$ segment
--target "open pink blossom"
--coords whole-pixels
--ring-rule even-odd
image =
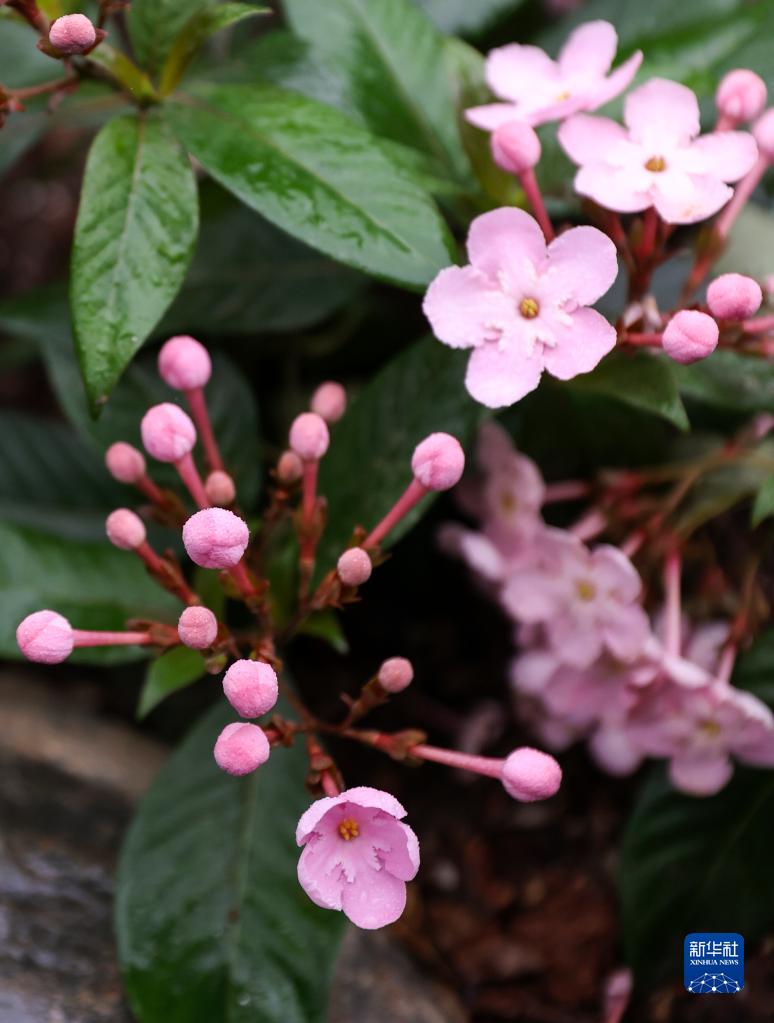
[[[437,338],[453,348],[472,348],[465,384],[473,398],[492,408],[513,404],[537,386],[544,369],[563,381],[591,370],[616,344],[616,331],[600,313],[587,307],[609,290],[618,273],[615,244],[599,230],[586,226],[569,229],[547,246],[537,222],[523,210],[504,207],[479,216],[471,224],[467,245],[470,265],[443,269],[428,288],[423,307]]]
[[[364,929],[379,928],[398,920],[406,904],[406,883],[416,875],[419,865],[419,845],[413,830],[401,821],[406,812],[401,804],[388,793],[369,787],[357,787],[314,802],[300,819],[296,833],[297,844],[304,847],[298,866],[299,882],[313,902],[325,908],[343,911],[352,922]]]
[[[575,179],[575,190],[608,209],[626,213],[644,211],[652,206],[667,223],[693,223],[711,217],[731,198],[733,191],[728,184],[745,176],[758,159],[755,139],[748,132],[724,131],[700,136],[699,106],[695,93],[680,83],[656,78],[629,93],[624,104],[624,127],[611,119],[579,114],[569,118],[559,129],[559,141],[572,160],[580,166]]]
[[[650,624],[640,603],[641,580],[634,566],[620,550],[610,545],[600,545],[592,552],[578,539],[561,530],[547,529],[539,541],[541,558],[532,568],[521,569],[508,580],[502,592],[503,605],[519,622],[542,625],[551,648],[568,664],[586,668],[606,650],[619,659],[632,660],[640,653],[650,633]]]
[[[606,21],[592,21],[578,27],[567,39],[556,60],[551,59],[541,48],[529,45],[512,44],[489,51],[486,63],[486,79],[491,90],[502,102],[473,107],[466,111],[466,119],[478,127],[491,131],[510,121],[519,120],[535,125],[562,119],[580,110],[595,110],[623,92],[631,82],[642,60],[642,53],[638,51],[615,71],[610,73],[618,42],[614,26]]]
[[[485,462],[489,469],[482,486],[483,514],[488,523],[508,533],[527,539],[531,538],[544,526],[540,512],[545,492],[545,485],[539,470],[533,461],[517,451],[506,431],[497,424],[489,422],[481,429],[478,444],[479,464]]]

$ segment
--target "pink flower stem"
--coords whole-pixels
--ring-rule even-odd
[[[138,480],[136,485],[151,502],[164,507],[167,503],[161,490],[146,474]]]
[[[580,481],[570,480],[547,485],[545,489],[542,504],[548,504],[574,500],[582,498],[588,495],[591,489],[589,484],[584,481]]]
[[[769,165],[765,157],[759,156],[757,162],[744,178],[736,185],[732,198],[723,209],[717,219],[714,226],[714,233],[718,238],[723,239],[727,238],[732,226],[762,178]]]
[[[319,465],[319,460],[311,460],[303,462],[302,492],[302,523],[308,529],[313,523],[317,500],[317,485]]]
[[[742,328],[746,333],[751,334],[765,333],[774,330],[774,314],[742,321]]]
[[[135,551],[151,572],[158,573],[163,572],[164,565],[161,559],[150,546],[147,541],[144,541],[134,549]]]
[[[367,549],[377,546],[382,540],[429,491],[417,479],[413,479],[402,495],[391,509],[370,533],[363,542],[362,546]]]
[[[545,207],[540,189],[533,169],[530,168],[519,175],[519,179],[533,213],[543,232],[547,242],[554,240],[555,234],[552,224]]]
[[[651,259],[655,251],[658,235],[658,228],[659,220],[658,215],[654,207],[650,207],[644,211],[643,221],[642,238],[638,251],[638,258],[643,262]]]
[[[622,334],[618,342],[637,346],[662,347],[662,334],[655,332],[650,332],[636,333],[629,332]]]
[[[242,595],[249,599],[255,596],[255,590],[250,580],[249,575],[245,567],[244,563],[241,561],[227,570]]]
[[[568,531],[583,542],[587,542],[593,539],[603,532],[607,526],[607,516],[600,509],[592,508],[573,525]]]
[[[187,400],[205,452],[206,460],[211,470],[224,470],[224,464],[213,431],[205,399],[203,388],[195,388],[185,392]]]
[[[73,633],[74,647],[116,646],[123,645],[148,645],[153,641],[149,632],[130,632],[83,630],[75,629]]]
[[[200,602],[198,597],[188,586],[181,574],[167,562],[161,559],[145,540],[135,549],[135,553],[141,558],[150,573],[166,588],[172,592],[187,605],[194,605]]]
[[[664,567],[665,611],[665,648],[670,655],[679,656],[681,651],[681,560],[679,552],[675,550],[667,556]]]
[[[730,641],[723,649],[718,664],[716,674],[716,678],[722,683],[726,684],[730,683],[736,660],[738,651],[736,643]]]
[[[190,451],[176,462],[175,466],[180,476],[182,481],[197,504],[201,509],[210,508],[211,504],[208,498],[202,481]]]
[[[620,550],[630,559],[635,556],[642,546],[645,540],[645,532],[638,530],[634,532],[625,540],[620,545]]]
[[[420,744],[410,748],[410,754],[420,759],[433,762],[490,777],[497,778],[501,776],[504,760],[468,754],[458,751],[439,748],[424,744]]]
[[[329,771],[323,771],[320,781],[326,796],[333,797],[337,796],[341,793],[338,785]]]
[[[714,131],[719,132],[723,132],[732,130],[736,127],[738,122],[729,115],[720,113],[718,117]]]

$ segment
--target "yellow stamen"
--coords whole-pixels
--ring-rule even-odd
[[[719,736],[722,730],[720,725],[715,721],[711,720],[707,720],[700,723],[700,730],[711,738],[715,738]]]
[[[565,90],[556,95],[556,102],[562,102],[570,98],[571,94],[570,92]]]
[[[504,512],[508,513],[512,512],[516,509],[517,503],[516,499],[512,493],[505,490],[501,495],[501,507]]]
[[[519,306],[519,311],[524,318],[530,319],[534,318],[539,314],[540,308],[536,299],[528,297],[522,300]]]
[[[345,841],[349,841],[359,836],[359,825],[353,818],[346,818],[339,824],[338,829],[340,835]]]
[[[579,598],[584,601],[590,601],[596,596],[596,590],[593,584],[586,580],[578,580],[576,583],[576,591]]]
[[[666,168],[666,162],[664,158],[660,156],[652,156],[644,165],[646,169],[652,172],[663,172]]]

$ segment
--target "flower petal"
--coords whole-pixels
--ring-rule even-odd
[[[676,758],[671,761],[669,767],[670,778],[675,787],[688,794],[699,796],[708,796],[713,795],[722,789],[730,779],[733,772],[733,765],[728,757],[719,754],[713,757],[697,758]]]
[[[693,91],[681,84],[666,79],[654,78],[630,93],[624,103],[624,120],[634,140],[654,149],[653,155],[661,155],[664,149],[684,145],[699,134],[700,124],[698,101]]]
[[[609,118],[594,116],[582,113],[578,113],[564,121],[558,129],[558,140],[569,157],[578,165],[606,162],[609,153],[617,147],[627,144],[628,138],[627,132],[620,124]]]
[[[733,194],[733,189],[718,178],[708,176],[692,175],[686,177],[690,183],[690,190],[677,186],[678,174],[670,174],[669,189],[658,188],[653,191],[653,202],[659,215],[668,223],[679,224],[695,223],[711,217],[727,203]]]
[[[617,547],[607,544],[599,544],[591,554],[595,581],[618,599],[628,603],[637,599],[642,589],[642,582],[639,574],[629,558]]]
[[[531,624],[541,623],[556,613],[559,598],[556,582],[543,571],[522,571],[513,575],[507,582],[501,594],[502,603],[506,611],[520,622]]]
[[[337,863],[332,853],[333,845],[329,840],[329,836],[313,838],[305,847],[300,856],[297,869],[298,881],[310,899],[317,905],[327,909],[340,910],[342,906],[342,890],[346,882],[343,870]],[[341,841],[336,835],[336,840],[340,845]]]
[[[486,81],[493,93],[500,98],[520,102],[527,100],[533,95],[536,87],[541,91],[546,90],[555,84],[557,94],[561,91],[558,65],[539,47],[528,45],[510,44],[490,51],[486,61]]]
[[[615,57],[618,41],[617,34],[612,24],[603,20],[598,20],[584,23],[572,32],[559,53],[558,64],[563,75],[584,76],[591,78],[600,78],[607,74]]]
[[[372,836],[377,839],[379,848],[378,854],[386,869],[396,877],[404,881],[412,880],[418,872],[420,861],[419,842],[413,830],[407,825],[401,822],[381,819],[372,822],[363,836],[370,840]]]
[[[503,207],[491,211],[475,218],[470,226],[467,242],[467,250],[471,264],[495,281],[499,273],[504,273],[512,280],[522,280],[528,274],[529,266],[541,266],[545,260],[546,254],[545,238],[536,220],[523,210],[511,207]]]
[[[607,647],[616,658],[625,661],[631,661],[640,654],[650,633],[650,622],[644,610],[639,604],[622,604],[612,603],[606,610],[603,634]]]
[[[754,138],[750,133],[737,131],[711,133],[702,136],[695,141],[691,147],[691,153],[699,154],[703,161],[703,171],[709,175],[719,178],[725,182],[735,182],[747,174],[756,162],[758,157],[758,149]]]
[[[598,109],[623,92],[629,85],[638,71],[643,59],[643,51],[637,51],[606,78],[598,86],[588,98],[585,109],[592,110]]]
[[[551,646],[564,663],[580,668],[587,668],[601,655],[603,647],[601,632],[584,618],[577,617],[569,611],[549,619],[545,624],[546,632]]]
[[[355,924],[364,929],[376,929],[392,923],[400,917],[406,905],[406,883],[384,869],[378,870],[370,869],[359,871],[354,881],[345,885],[342,895],[342,908],[347,917]]]
[[[646,209],[653,205],[653,201],[648,192],[641,187],[645,182],[633,178],[629,168],[612,166],[604,163],[593,163],[580,167],[574,181],[575,191],[580,195],[590,198],[603,208],[623,213],[638,212]]]
[[[595,302],[611,288],[618,274],[618,266],[616,246],[609,237],[594,227],[584,226],[572,228],[561,234],[547,248],[550,280],[564,296],[573,298],[580,305],[589,305]]]
[[[504,103],[492,103],[468,108],[464,114],[465,120],[477,127],[487,131],[493,131],[511,121],[521,119],[520,108],[516,105]]]
[[[495,408],[511,405],[536,388],[539,382],[543,366],[537,350],[530,356],[524,355],[516,338],[512,338],[502,349],[499,342],[488,342],[473,351],[469,360],[465,380],[466,388],[473,398],[488,407]]]
[[[493,336],[493,325],[498,325],[495,336],[504,329],[515,317],[513,305],[504,294],[485,274],[471,266],[461,267],[453,266],[442,270],[430,284],[423,303],[423,309],[437,339],[454,348],[477,347]]]
[[[616,332],[612,325],[596,310],[582,307],[572,314],[572,324],[557,335],[557,345],[553,348],[543,348],[543,360],[546,370],[559,379],[566,380],[594,369],[601,359],[616,346]]]

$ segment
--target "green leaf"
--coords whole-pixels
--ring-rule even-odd
[[[673,367],[680,390],[686,397],[708,404],[728,408],[740,413],[770,412],[774,407],[774,362],[770,359],[757,358],[726,350],[717,350],[710,357],[690,365]]]
[[[774,909],[774,874],[771,870],[771,823],[774,812],[774,772],[737,768],[732,781],[716,797],[693,798],[674,791],[662,770],[655,771],[642,792],[628,826],[622,845],[619,880],[626,957],[642,986],[670,976],[677,978],[682,960],[680,949],[684,935],[692,931],[722,931],[732,925],[751,942],[769,930]]]
[[[137,718],[142,719],[161,702],[172,693],[193,683],[205,674],[205,666],[204,657],[200,652],[184,646],[178,646],[167,651],[150,663],[141,694],[137,711]]]
[[[179,613],[179,604],[150,580],[136,555],[113,548],[107,541],[97,542],[76,541],[47,534],[31,528],[0,523],[0,605],[4,609],[0,621],[0,655],[19,658],[14,632],[19,621],[27,615],[43,608],[55,610],[67,617],[75,628],[117,630],[123,629],[128,619],[138,617],[175,622]],[[114,647],[76,650],[71,659],[83,663],[100,664],[125,662],[147,656],[147,649],[139,647]]]
[[[464,358],[431,338],[415,344],[392,360],[366,386],[352,404],[343,420],[333,428],[331,448],[321,464],[320,491],[328,500],[328,525],[319,548],[318,565],[321,571],[331,568],[357,525],[370,529],[383,517],[411,481],[411,456],[416,445],[430,433],[440,431],[451,433],[466,445],[483,417],[482,408],[469,398],[464,388]],[[424,502],[396,527],[388,537],[385,546],[392,544],[414,524],[429,505],[429,500]]]
[[[262,334],[273,331],[293,331],[305,329],[325,319],[352,300],[364,289],[367,279],[298,242],[256,214],[245,211],[244,207],[211,182],[202,190],[202,225],[195,255],[181,292],[162,324],[162,333],[209,332],[220,335]]]
[[[774,474],[772,474],[766,480],[759,489],[754,502],[752,513],[752,522],[753,526],[757,526],[767,518],[774,515]]]
[[[427,152],[462,179],[469,175],[469,166],[461,144],[451,85],[446,69],[444,37],[426,16],[406,0],[298,0],[286,0],[285,9],[293,30],[319,53],[324,61],[344,75],[349,98],[375,133]]]
[[[746,274],[763,282],[771,272],[771,268],[774,264],[774,214],[758,205],[749,205],[743,209],[734,223],[726,248],[712,271],[712,277],[729,272]]]
[[[316,907],[299,887],[295,871],[299,852],[293,839],[297,820],[311,801],[304,788],[306,757],[302,746],[274,750],[267,764],[241,780],[222,773],[213,762],[212,748],[220,730],[235,717],[223,700],[204,717],[164,767],[140,807],[127,836],[119,868],[116,922],[119,952],[126,988],[136,1016],[144,1023],[322,1023],[327,1017],[328,988],[344,924],[343,915]]]
[[[77,348],[90,401],[95,407],[103,403],[129,362],[163,314],[182,283],[196,237],[198,222],[196,182],[189,162],[157,112],[118,119],[109,122],[96,137],[87,162],[72,254],[71,301]]]
[[[762,486],[774,465],[774,449],[771,445],[767,454],[766,445],[761,445],[753,457],[738,460],[704,475],[692,489],[680,513],[676,526],[679,531],[689,533],[715,518],[739,503],[752,497]]]
[[[147,74],[139,68],[122,51],[114,49],[103,41],[90,55],[89,59],[101,67],[113,78],[137,101],[148,101],[152,102],[157,99],[154,87]]]
[[[326,642],[337,652],[343,655],[349,653],[349,644],[341,624],[339,616],[331,609],[316,613],[306,620],[297,631],[301,634],[317,638]]]
[[[499,19],[514,12],[524,5],[525,0],[477,0],[473,3],[468,0],[414,0],[442,31],[452,34],[478,34],[488,29]]]
[[[774,709],[774,627],[770,627],[757,637],[751,648],[739,657],[732,679],[733,685],[751,692],[768,705]]]
[[[643,352],[631,354],[618,351],[605,358],[593,372],[574,378],[567,386],[580,392],[601,394],[662,417],[683,430],[688,429],[689,422],[677,388],[672,363],[664,358]]]
[[[176,39],[190,20],[213,6],[213,0],[188,0],[184,4],[174,0],[133,0],[127,15],[127,22],[133,49],[143,67],[153,75],[159,72]]]
[[[447,230],[428,194],[418,186],[408,172],[391,159],[377,141],[337,111],[296,94],[268,86],[229,85],[210,88],[189,103],[170,103],[169,114],[185,145],[212,176],[244,202],[285,231],[349,265],[400,284],[421,288],[450,260],[450,242]]]
[[[213,35],[252,16],[271,13],[269,8],[254,6],[246,3],[226,2],[214,7],[209,7],[195,14],[185,25],[172,46],[163,67],[160,78],[159,92],[163,97],[174,91],[191,61],[205,42]]]

